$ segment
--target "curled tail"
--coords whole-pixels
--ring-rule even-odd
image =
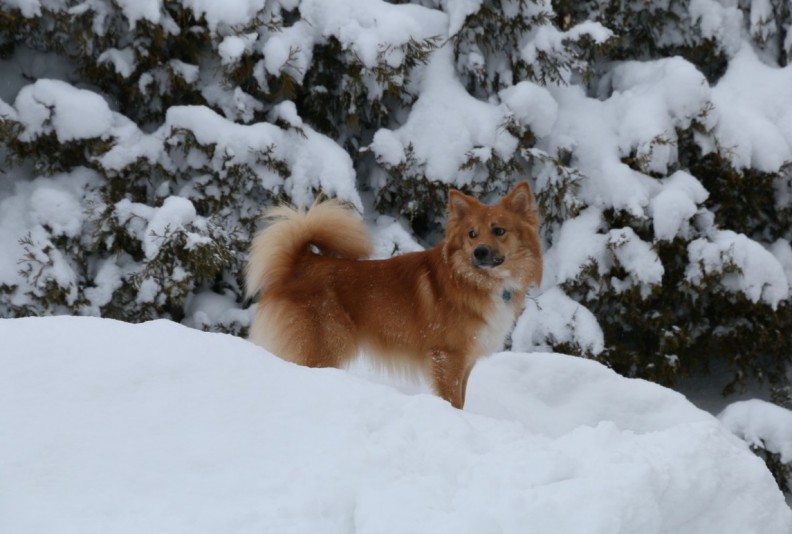
[[[323,255],[341,258],[356,259],[368,257],[372,250],[372,245],[364,224],[353,210],[337,200],[333,199],[315,204],[308,210],[282,206],[267,210],[262,217],[270,222],[269,226],[258,233],[251,244],[246,271],[246,296],[251,299],[259,292],[289,276],[295,266],[305,254],[309,253],[312,246],[317,247]]]

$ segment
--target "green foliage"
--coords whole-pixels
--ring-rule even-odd
[[[324,133],[343,142],[344,146],[353,153],[367,144],[376,130],[387,123],[393,111],[412,104],[418,96],[408,89],[411,72],[417,67],[425,65],[430,53],[442,44],[439,36],[432,36],[422,40],[411,39],[405,44],[398,46],[384,44],[378,49],[376,66],[369,68],[353,50],[347,50],[337,38],[331,36],[326,43],[314,47],[314,61],[306,73],[303,83],[294,88],[294,97],[304,117]],[[394,54],[404,58],[394,66],[388,59]]]
[[[716,214],[716,222],[723,227],[728,227],[764,242],[772,242],[780,238],[790,239],[792,224],[792,206],[779,201],[779,191],[790,190],[791,169],[789,163],[777,173],[770,173],[751,168],[740,170],[733,168],[728,159],[718,152],[703,155],[693,147],[690,147],[690,168],[710,193],[707,206]]]
[[[781,460],[781,455],[776,453],[771,452],[763,448],[753,448],[754,452],[764,461],[779,487],[786,495],[792,494],[792,465],[785,463]]]
[[[571,154],[564,152],[555,157],[539,149],[525,149],[524,153],[532,165],[531,174],[536,177],[535,195],[542,218],[544,231],[548,242],[553,242],[551,231],[557,228],[563,221],[577,217],[586,206],[577,193],[580,181],[585,178],[578,170],[570,165]]]
[[[727,60],[723,45],[712,37],[704,35],[701,30],[700,22],[690,15],[690,2],[683,0],[670,0],[666,2],[654,2],[647,0],[633,0],[625,2],[620,0],[588,0],[583,2],[570,0],[554,0],[553,4],[557,23],[562,29],[587,20],[598,21],[613,31],[616,38],[608,45],[608,60],[644,60],[662,57],[681,56],[695,65],[712,81],[717,80],[725,71]]]

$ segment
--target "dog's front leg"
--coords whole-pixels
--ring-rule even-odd
[[[463,354],[447,350],[435,349],[432,353],[432,372],[435,391],[437,395],[446,400],[455,408],[462,409],[465,401],[466,386],[472,367]]]

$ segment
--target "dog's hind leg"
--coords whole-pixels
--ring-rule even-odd
[[[351,327],[343,318],[345,314],[316,308],[309,304],[277,299],[271,299],[261,303],[260,307],[251,329],[250,339],[285,360],[309,367],[339,367],[355,354],[355,347]]]
[[[290,340],[288,344],[293,345],[289,359],[306,366],[313,367],[341,367],[355,356],[357,347],[354,332],[354,325],[343,310],[336,306],[328,305],[326,302],[318,305],[308,304],[294,310],[288,332],[284,332],[283,338]]]

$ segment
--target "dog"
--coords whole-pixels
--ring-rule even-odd
[[[456,190],[450,190],[444,239],[434,248],[381,260],[368,260],[373,247],[363,222],[356,212],[335,199],[317,203],[307,210],[283,206],[272,208],[263,215],[270,224],[253,239],[245,274],[247,297],[259,298],[248,339],[288,361],[311,367],[343,367],[361,352],[389,370],[398,369],[423,373],[432,383],[435,393],[457,408],[463,409],[468,379],[477,358],[501,349],[522,307],[528,288],[541,282],[542,266],[538,219],[533,194],[527,182],[521,182],[495,205],[486,205]]]

